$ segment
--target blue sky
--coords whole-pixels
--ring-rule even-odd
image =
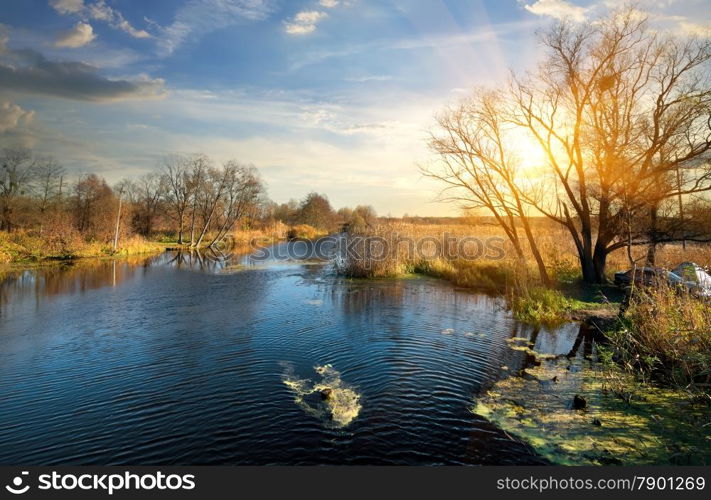
[[[161,156],[171,153],[205,153],[220,161],[232,158],[257,166],[268,184],[270,197],[279,202],[301,197],[313,190],[326,193],[336,207],[369,202],[382,214],[456,214],[456,208],[433,201],[439,186],[420,177],[416,165],[427,162],[426,137],[437,111],[478,85],[497,85],[506,80],[509,69],[533,68],[540,56],[534,32],[562,15],[584,23],[620,1],[508,0],[0,0],[0,145],[22,144],[56,157],[72,175],[96,171],[111,182],[155,169]],[[649,12],[655,23],[683,33],[707,33],[711,10],[705,0],[642,0],[636,4]]]

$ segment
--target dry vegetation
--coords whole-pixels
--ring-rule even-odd
[[[23,231],[8,232],[0,231],[0,264],[40,262],[46,260],[63,260],[79,258],[134,255],[158,252],[165,249],[165,244],[149,241],[140,236],[133,235],[121,240],[120,244],[115,251],[111,243],[99,241],[87,241],[79,237],[52,238],[45,235],[38,235]]]
[[[365,253],[362,260],[354,259],[347,263],[346,274],[362,277],[378,277],[393,276],[415,270],[430,270],[464,286],[487,288],[487,274],[491,277],[496,289],[500,289],[508,284],[513,285],[514,270],[522,271],[504,233],[498,226],[481,219],[473,224],[421,224],[392,221],[378,224],[364,234],[380,237],[391,243],[391,249],[383,263],[370,262],[372,255]],[[558,283],[581,277],[575,248],[564,230],[539,218],[533,223],[534,233],[548,270]],[[502,259],[493,259],[482,256],[473,260],[462,259],[456,252],[457,243],[449,245],[451,259],[421,257],[413,259],[408,258],[406,240],[422,241],[426,239],[441,241],[446,234],[458,241],[473,236],[484,242],[490,238],[501,238],[491,244],[504,248],[505,254]],[[711,267],[711,244],[688,244],[685,251],[680,244],[671,244],[660,247],[656,256],[659,266],[671,268],[684,261],[693,261],[704,267]],[[630,268],[632,264],[625,249],[620,249],[611,254],[609,262],[609,273]],[[632,248],[632,258],[639,266],[644,260],[646,248],[639,246]],[[527,268],[533,269],[530,254],[527,253]],[[434,244],[424,246],[426,250],[435,251]],[[535,273],[529,273],[529,280],[536,280]],[[483,274],[472,271],[479,268]],[[474,248],[469,244],[464,250]]]
[[[266,197],[265,187],[256,168],[230,160],[219,165],[205,155],[175,155],[164,158],[159,170],[133,179],[124,179],[112,187],[100,176],[92,173],[67,180],[65,170],[54,158],[40,156],[31,150],[20,147],[8,147],[0,150],[0,263],[24,263],[63,259],[144,253],[172,247],[206,248],[235,251],[248,251],[254,241],[262,245],[289,238],[312,239],[327,234],[343,224],[363,226],[376,216],[371,206],[334,210],[325,195],[310,192],[302,201],[293,200],[279,206]]]
[[[708,388],[711,381],[711,308],[708,302],[696,299],[687,292],[665,286],[636,290],[622,320],[622,325],[620,329],[610,334],[615,357],[629,369],[678,386],[698,386]]]
[[[424,224],[390,221],[378,224],[360,234],[377,238],[375,244],[366,245],[366,239],[356,245],[357,252],[339,265],[339,271],[344,275],[361,278],[393,277],[409,273],[419,273],[445,279],[459,286],[508,295],[510,305],[518,318],[527,322],[552,324],[568,319],[575,310],[597,308],[602,304],[589,304],[568,298],[557,289],[568,283],[575,282],[582,278],[574,246],[562,228],[543,219],[533,219],[532,227],[548,272],[553,281],[554,289],[547,289],[542,286],[532,257],[524,247],[526,259],[523,263],[518,259],[503,231],[496,225],[483,218],[469,224]],[[685,251],[679,243],[659,247],[657,254],[658,264],[671,268],[683,261],[693,261],[705,267],[711,265],[711,244],[689,244]],[[620,249],[609,256],[609,274],[632,267],[627,249]],[[631,255],[638,265],[644,261],[646,249],[640,246],[632,248]],[[472,236],[482,242],[483,247],[478,249],[475,244],[459,244]],[[419,253],[410,251],[413,242],[428,241]],[[385,253],[378,241],[387,243]],[[475,259],[469,258],[478,251],[481,255]],[[496,251],[503,247],[503,255]]]

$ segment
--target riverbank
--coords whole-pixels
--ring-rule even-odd
[[[69,262],[80,259],[114,258],[127,256],[156,254],[168,250],[197,250],[188,244],[180,243],[174,236],[158,235],[150,239],[135,235],[120,238],[116,249],[113,248],[113,242],[105,241],[87,241],[75,235],[67,238],[60,235],[34,233],[26,231],[0,231],[0,266],[14,268],[24,268],[60,262]],[[261,230],[242,230],[236,232],[216,248],[216,251],[228,249],[232,253],[244,253],[253,250],[256,245],[267,246],[286,239],[286,231],[272,232]],[[308,226],[302,226],[294,233],[300,238],[311,233]],[[200,250],[207,250],[204,245]]]
[[[443,356],[435,365],[438,372],[445,368],[462,381],[462,389],[456,389],[457,408],[469,408],[493,429],[502,429],[552,463],[587,464],[700,463],[707,460],[709,407],[697,393],[660,386],[640,379],[634,371],[624,371],[610,342],[600,349],[601,334],[592,341],[576,340],[568,324],[560,328],[518,324],[501,307],[503,301],[456,289],[448,283],[424,279],[335,280],[346,286],[325,291],[304,284],[305,273],[268,270],[269,279],[283,280],[284,292],[297,310],[288,317],[303,314],[304,328],[312,328],[313,318],[322,318],[329,325],[334,315],[348,315],[406,307],[412,319],[407,329],[417,328],[418,334],[405,336],[408,348],[433,348],[431,352],[418,356],[418,366],[425,366],[433,356]],[[254,311],[269,305],[252,298],[264,273],[227,274],[212,270],[217,276],[192,273],[169,274],[178,283],[191,282],[166,288],[163,282],[151,289],[154,274],[134,272],[146,264],[136,257],[121,260],[79,259],[60,273],[47,270],[51,279],[38,280],[54,292],[70,293],[77,282],[87,286],[131,284],[131,272],[142,281],[134,293],[151,292],[170,302],[181,298],[191,302],[202,295],[216,301],[216,295],[225,300],[224,311],[231,311],[236,300],[249,300]],[[591,333],[617,325],[615,309],[606,304],[588,309],[581,307],[600,295],[600,289],[582,288],[571,282],[559,292],[565,294],[570,317],[587,323],[596,320]],[[270,325],[276,338],[284,342],[284,348],[294,348],[285,332],[293,328],[288,324]],[[482,392],[471,400],[471,373],[488,374],[480,381]],[[172,318],[151,319],[158,330],[166,323],[177,327],[195,318],[191,316],[178,323]],[[169,261],[173,253],[152,260],[151,266],[181,267]],[[344,333],[369,327],[370,323],[344,323]],[[472,362],[484,353],[488,369],[478,372]],[[301,367],[302,373],[322,360],[308,358]],[[205,321],[205,329],[223,321],[222,315]],[[489,356],[492,338],[496,338],[498,357]],[[585,401],[585,406],[576,410],[573,406],[576,394]],[[455,429],[442,427],[440,436],[456,436]],[[380,324],[371,337],[380,340],[385,326]],[[209,286],[227,281],[219,295]],[[212,303],[201,310],[201,314],[216,314]],[[334,366],[341,371],[348,360],[335,360]],[[365,414],[373,403],[373,392],[363,391],[370,396]],[[680,407],[686,412],[679,419],[673,417]],[[471,309],[461,311],[461,303],[470,304]],[[408,304],[415,291],[419,301]],[[322,315],[323,308],[333,308],[329,315]],[[220,343],[231,335],[215,336]],[[422,304],[432,304],[424,314]],[[81,300],[94,299],[93,292]],[[325,276],[333,276],[324,265]],[[412,361],[410,352],[403,363]],[[415,383],[412,394],[421,387]],[[290,296],[298,292],[298,301]],[[352,425],[361,425],[357,417]],[[204,294],[194,291],[203,287]],[[380,369],[388,364],[375,364]]]
[[[472,411],[532,446],[538,453],[556,465],[711,465],[711,406],[708,399],[694,392],[642,383],[631,373],[623,371],[619,366],[605,365],[583,357],[571,358],[560,356],[549,359],[536,358],[539,365],[527,368],[519,375],[503,379],[475,400]]]
[[[612,318],[618,313],[623,294],[617,288],[584,285],[577,276],[567,280],[557,279],[552,288],[545,287],[533,278],[531,269],[521,269],[518,264],[509,260],[488,261],[483,259],[475,260],[460,259],[422,258],[413,261],[399,256],[393,256],[378,262],[349,262],[338,271],[345,276],[370,279],[403,277],[409,274],[422,275],[446,280],[455,286],[493,295],[504,296],[515,318],[526,323],[553,326],[572,321],[584,321],[588,318],[599,317]]]
[[[711,308],[701,300],[681,290],[660,286],[634,291],[625,310],[613,316],[587,311],[581,320],[596,340],[584,356],[540,356],[525,339],[515,339],[510,348],[526,350],[532,357],[531,365],[515,376],[503,378],[476,400],[472,410],[527,443],[552,463],[567,465],[707,465],[711,464],[711,336]]]
[[[156,253],[163,251],[170,245],[156,241],[150,241],[140,237],[134,236],[120,240],[116,250],[112,249],[114,244],[96,241],[87,242],[79,239],[69,241],[48,237],[44,237],[20,231],[10,233],[2,231],[0,235],[0,265],[15,267],[25,267],[60,261],[68,261],[87,258],[107,258]]]

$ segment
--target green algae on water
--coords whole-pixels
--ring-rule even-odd
[[[526,369],[523,377],[510,377],[498,382],[485,394],[477,399],[472,411],[488,419],[509,433],[529,443],[537,452],[554,463],[569,465],[659,465],[668,464],[691,465],[711,465],[711,408],[708,398],[694,397],[686,392],[638,384],[631,375],[601,369],[600,365],[581,359],[558,358],[551,360],[543,360],[540,366]],[[572,400],[576,394],[585,398],[588,407],[583,410],[572,410]]]

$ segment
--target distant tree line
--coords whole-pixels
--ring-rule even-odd
[[[377,214],[373,207],[368,205],[359,205],[354,208],[345,207],[335,211],[326,196],[312,191],[301,201],[293,199],[286,203],[272,205],[272,217],[289,225],[306,224],[319,229],[331,231],[341,228],[347,223],[350,231],[364,232],[376,222]]]
[[[162,158],[156,170],[134,178],[127,178],[111,186],[98,174],[85,174],[71,179],[62,165],[53,157],[37,155],[28,148],[10,147],[0,150],[0,230],[10,232],[24,230],[60,238],[80,237],[85,240],[106,242],[133,234],[149,238],[159,235],[173,235],[179,244],[195,247],[213,246],[228,239],[235,230],[268,227],[278,222],[290,225],[306,224],[322,232],[336,231],[346,223],[363,229],[373,223],[376,215],[372,207],[364,206],[334,210],[325,194],[310,193],[303,200],[277,204],[268,198],[265,184],[255,167],[231,160],[218,164],[205,155],[170,155]]]

